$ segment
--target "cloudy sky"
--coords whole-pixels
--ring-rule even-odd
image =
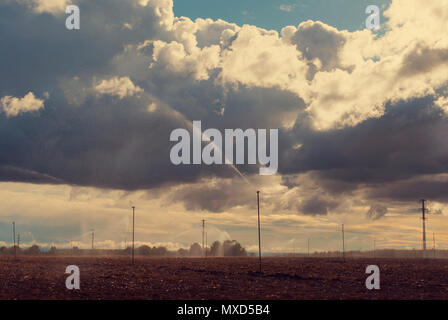
[[[0,0],[0,245],[11,245],[11,222],[15,220],[23,244],[67,246],[71,241],[86,249],[90,244],[89,229],[95,229],[96,247],[123,247],[130,238],[131,206],[136,206],[136,236],[138,244],[165,245],[173,250],[201,240],[201,219],[207,220],[209,240],[237,239],[251,251],[257,247],[256,190],[261,190],[262,238],[264,251],[304,251],[309,237],[312,250],[340,250],[340,224],[345,223],[348,250],[371,249],[374,238],[378,247],[421,248],[420,198],[429,199],[428,239],[435,233],[438,247],[448,249],[448,193],[448,23],[448,2],[444,0],[394,0],[390,1],[328,0],[275,1],[145,0]],[[257,166],[237,165],[247,180],[242,179],[230,166],[176,166],[170,163],[170,132],[176,128],[185,128],[192,120],[201,120],[203,128],[252,128],[279,129],[279,173],[260,177]],[[381,27],[377,30],[365,29],[366,7],[372,3],[381,8]],[[81,15],[80,30],[67,31],[65,7],[71,4],[79,6]]]

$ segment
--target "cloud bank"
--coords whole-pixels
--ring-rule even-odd
[[[448,163],[448,150],[446,146],[448,82],[448,7],[444,0],[393,0],[383,15],[388,18],[378,34],[366,29],[353,32],[339,30],[320,21],[305,21],[295,26],[286,26],[280,33],[250,25],[240,26],[220,20],[174,17],[172,0],[110,0],[106,7],[95,0],[72,0],[82,11],[81,31],[69,32],[64,27],[65,15],[60,13],[67,1],[9,1],[0,3],[0,25],[14,28],[0,28],[1,47],[0,90],[2,113],[0,117],[0,180],[86,186],[133,191],[142,189],[163,190],[170,194],[170,188],[180,188],[171,201],[183,203],[186,209],[218,212],[249,205],[252,195],[251,186],[242,186],[237,194],[228,190],[237,180],[229,167],[174,167],[169,160],[169,133],[177,127],[187,128],[190,121],[200,119],[206,128],[279,128],[279,176],[271,193],[273,208],[314,216],[341,212],[340,197],[351,208],[358,208],[376,220],[389,212],[375,205],[377,200],[393,202],[416,197],[425,192],[414,182],[424,178],[436,201],[446,202],[446,198],[437,196],[444,187]],[[259,180],[253,176],[259,169],[239,165],[240,170],[267,191],[273,180]]]

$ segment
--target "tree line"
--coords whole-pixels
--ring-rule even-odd
[[[139,256],[169,256],[192,257],[211,256],[215,257],[226,256],[247,256],[247,252],[237,240],[227,240],[223,242],[216,241],[209,247],[204,250],[200,244],[196,242],[191,245],[189,249],[181,248],[176,251],[169,251],[166,247],[160,246],[159,247],[143,245],[135,248],[135,254]],[[48,250],[44,250],[37,245],[33,245],[27,248],[24,248],[16,246],[6,247],[0,247],[0,256],[28,255],[106,255],[130,255],[132,251],[131,246],[124,249],[81,249],[75,246],[70,249],[65,248],[57,249],[54,245]]]
[[[242,247],[240,243],[235,240],[225,240],[222,244],[220,241],[216,241],[209,247],[207,247],[205,252],[203,251],[202,246],[198,243],[194,243],[191,245],[189,250],[183,249],[179,249],[177,252],[179,256],[211,256],[215,257],[226,256],[247,256],[246,250]]]

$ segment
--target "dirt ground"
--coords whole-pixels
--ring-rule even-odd
[[[118,299],[122,300],[135,299],[212,299],[216,300],[229,299],[264,299],[275,300],[330,299],[334,300],[349,299],[448,299],[448,260],[405,260],[383,259],[362,259],[342,261],[337,259],[291,258],[263,258],[263,275],[258,274],[258,258],[137,258],[133,267],[129,258],[81,257],[19,257],[15,260],[9,257],[1,257],[0,262],[0,299]],[[368,276],[365,272],[366,267],[372,264],[378,265],[380,269],[381,290],[366,290],[365,281]],[[65,285],[66,278],[65,269],[68,265],[77,265],[80,269],[80,290],[68,290]]]

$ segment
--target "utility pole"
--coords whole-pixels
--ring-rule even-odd
[[[258,217],[258,233],[259,251],[259,269],[260,275],[262,272],[261,253],[261,239],[260,222],[260,208],[259,195],[260,191],[257,191],[257,199]]]
[[[132,229],[132,264],[136,263],[135,262],[134,257],[134,247],[135,249],[134,243],[135,237],[134,239],[135,229],[135,206],[132,206],[133,212],[133,220],[132,224],[133,222]]]
[[[436,257],[436,248],[435,239],[435,235],[433,231],[433,246],[434,260]]]
[[[427,257],[426,256],[426,237],[425,222],[426,218],[425,217],[425,211],[428,209],[425,209],[425,199],[421,199],[422,205],[422,217],[423,229],[422,233],[423,241],[422,246],[423,258]]]
[[[344,224],[342,224],[342,248],[343,260],[345,263],[345,244],[344,229]]]
[[[93,252],[94,248],[94,229],[91,229],[92,234],[91,235],[91,249]]]
[[[202,246],[203,256],[205,257],[206,254],[205,249],[205,221],[203,218],[202,223]]]
[[[13,227],[13,231],[14,247],[14,257],[16,257],[16,244],[15,229],[15,222],[12,223]]]

